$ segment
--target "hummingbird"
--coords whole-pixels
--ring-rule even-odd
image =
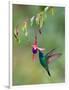
[[[49,66],[48,66],[52,61],[57,59],[57,58],[61,56],[61,53],[54,52],[55,49],[50,50],[47,54],[43,55],[45,54],[39,49],[39,57],[40,63],[44,68],[47,72],[50,77],[51,75],[49,70]]]

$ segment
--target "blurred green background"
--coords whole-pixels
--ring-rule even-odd
[[[13,85],[20,85],[35,84],[39,84],[56,83],[61,83],[65,81],[65,8],[63,7],[55,7],[55,15],[52,16],[49,12],[47,15],[47,18],[42,30],[42,35],[38,34],[38,43],[40,47],[42,47],[46,48],[45,54],[49,50],[53,48],[57,48],[57,51],[62,53],[62,56],[57,60],[56,60],[51,64],[49,64],[49,68],[51,73],[51,77],[50,78],[44,68],[40,65],[38,54],[37,55],[36,61],[34,63],[32,60],[32,53],[31,48],[32,50],[31,46],[33,43],[33,39],[34,39],[33,35],[34,35],[33,31],[34,28],[31,29],[33,30],[28,30],[30,31],[30,34],[28,38],[29,38],[29,42],[28,43],[26,39],[24,42],[24,46],[23,44],[22,47],[20,47],[14,37],[13,35],[13,66],[12,64],[13,72],[12,71],[13,79]],[[25,5],[17,5],[13,4],[13,31],[17,24],[21,23],[21,21],[27,17],[29,17],[29,18],[35,15],[42,10],[43,10],[44,6]],[[26,45],[27,44],[29,45]]]

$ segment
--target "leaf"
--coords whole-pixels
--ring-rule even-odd
[[[22,29],[23,33],[25,30],[25,28],[23,26]]]
[[[25,45],[27,43],[27,39],[29,38],[26,37],[27,35],[26,31],[25,33],[21,31],[19,37],[19,44],[21,47]]]
[[[28,36],[28,32],[26,30],[25,34],[26,38]]]
[[[22,28],[21,29],[24,37],[25,35],[27,38],[28,34],[28,30],[27,32],[28,28],[28,22],[26,20],[23,24]]]
[[[46,11],[50,8],[49,7],[45,7],[44,12],[48,12]]]
[[[24,22],[23,23],[22,29],[24,33],[25,29],[26,31],[28,27],[27,25],[27,21],[26,21]]]
[[[55,15],[55,8],[54,7],[50,7],[50,8],[49,12],[53,15]]]
[[[32,26],[34,22],[35,16],[33,16],[30,20],[31,26]]]
[[[13,34],[17,42],[19,42],[19,36],[20,30],[19,29],[19,25],[16,25],[15,29],[14,30]]]
[[[41,28],[42,28],[44,20],[44,12],[43,11],[39,13],[38,13],[36,17],[36,24]]]
[[[54,15],[54,8],[51,9],[52,15]]]
[[[37,14],[36,19],[36,24],[39,25],[40,19],[40,14]]]
[[[43,21],[43,17],[41,17],[40,22],[40,28],[42,28],[44,20]]]

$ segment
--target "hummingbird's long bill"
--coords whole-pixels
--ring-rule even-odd
[[[45,50],[45,48],[41,48],[37,47],[38,50],[43,51]]]

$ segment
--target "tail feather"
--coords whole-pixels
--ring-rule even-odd
[[[47,70],[45,67],[45,69],[50,77],[51,77],[51,75],[48,68]]]
[[[50,72],[48,71],[50,70],[47,71],[49,76],[51,76]]]

